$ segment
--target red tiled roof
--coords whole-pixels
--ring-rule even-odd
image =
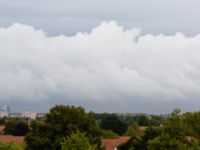
[[[4,142],[2,143],[6,143],[15,142],[21,144],[24,142],[24,136],[19,136],[5,135],[0,135],[0,141]]]
[[[0,133],[2,133],[5,127],[4,125],[0,125]]]
[[[131,138],[127,136],[123,136],[121,137],[120,137],[116,139],[103,139],[102,142],[105,148],[105,150],[114,150],[115,147],[117,147],[123,143],[125,143]]]

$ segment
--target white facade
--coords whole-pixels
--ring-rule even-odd
[[[37,113],[36,112],[26,111],[22,113],[22,117],[24,118],[35,119],[37,118]]]
[[[10,112],[10,108],[7,106],[0,106],[0,118],[7,117],[9,117]]]
[[[7,117],[9,117],[9,113],[7,112],[0,111],[0,118]]]

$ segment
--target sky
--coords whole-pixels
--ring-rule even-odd
[[[73,105],[85,107],[87,111],[102,112],[119,112],[154,113],[159,114],[168,113],[178,106],[184,111],[198,111],[200,107],[200,22],[200,11],[198,7],[200,3],[198,0],[169,0],[165,1],[159,0],[153,0],[149,1],[143,0],[103,0],[99,1],[95,0],[86,0],[82,1],[74,0],[16,0],[0,0],[0,104],[10,106],[12,112],[30,110],[40,112],[47,112],[49,108],[57,104]]]

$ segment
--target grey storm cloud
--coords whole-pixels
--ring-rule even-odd
[[[14,102],[18,101],[31,102],[47,102],[52,99],[56,102],[58,99],[74,101],[86,102],[125,103],[133,102],[138,100],[149,103],[150,102],[172,102],[177,100],[191,102],[196,102],[200,97],[200,35],[188,37],[181,33],[168,36],[162,34],[154,35],[150,34],[140,35],[141,30],[136,28],[126,30],[114,21],[104,22],[87,33],[78,33],[73,36],[66,36],[62,35],[48,37],[43,30],[35,30],[32,26],[16,23],[6,28],[0,28],[0,101],[7,101]]]

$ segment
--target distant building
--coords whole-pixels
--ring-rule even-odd
[[[7,106],[0,106],[0,111],[5,112],[11,113],[10,112],[10,108]]]
[[[37,118],[42,119],[46,117],[46,113],[37,113]]]
[[[0,111],[0,118],[9,117],[9,114],[6,112],[4,112]]]
[[[22,113],[10,113],[10,118],[22,118]]]
[[[30,111],[26,111],[22,113],[22,117],[24,118],[33,119],[33,120],[37,118],[37,113],[35,112]]]
[[[10,108],[7,106],[0,106],[0,118],[7,117],[9,117],[10,112]]]

